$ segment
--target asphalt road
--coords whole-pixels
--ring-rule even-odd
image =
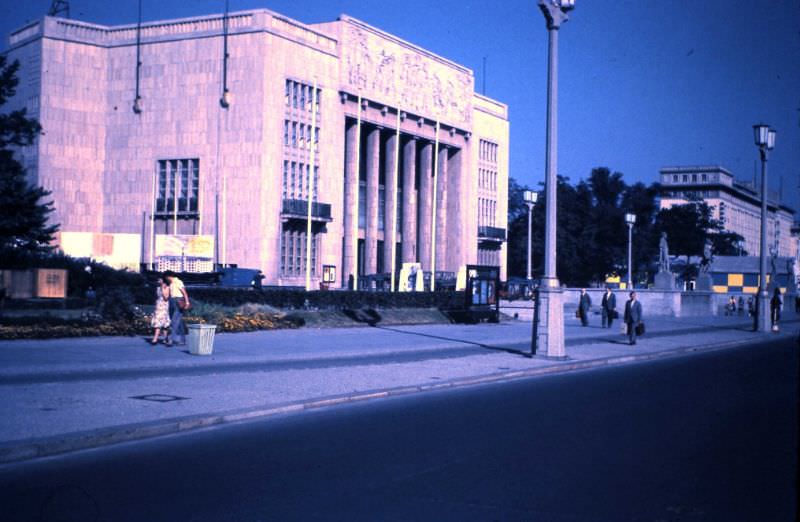
[[[600,370],[390,399],[210,429],[0,468],[0,521],[145,521],[422,520],[623,521],[795,521],[797,468],[799,361],[796,344],[786,341]]]

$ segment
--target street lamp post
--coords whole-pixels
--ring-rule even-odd
[[[539,291],[539,309],[535,315],[539,318],[539,324],[535,325],[535,336],[533,340],[537,352],[544,348],[547,358],[565,359],[563,298],[556,272],[557,184],[557,104],[558,82],[558,33],[560,26],[568,20],[567,13],[574,8],[575,0],[539,0],[538,4],[546,20],[548,32],[547,114],[546,141],[546,161],[545,196],[546,200],[544,272]]]
[[[628,227],[628,249],[627,272],[627,278],[626,285],[629,290],[633,290],[632,273],[632,229],[636,221],[636,215],[631,213],[625,213],[625,221]]]
[[[770,322],[769,299],[766,277],[767,279],[767,168],[768,152],[774,148],[776,135],[776,131],[763,124],[753,125],[754,130],[755,144],[759,148],[762,168],[761,185],[761,216],[760,239],[760,274],[757,307],[757,317],[756,330],[760,332],[770,332]]]
[[[526,277],[529,282],[532,278],[532,261],[531,257],[532,227],[532,211],[538,199],[538,193],[531,190],[525,190],[523,196],[528,209],[528,225],[527,248],[527,268]]]

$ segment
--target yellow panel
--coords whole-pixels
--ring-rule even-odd
[[[758,288],[756,287],[743,287],[742,292],[743,290],[743,293],[755,294],[758,292]]]
[[[727,281],[728,286],[744,286],[744,279],[743,274],[728,274],[728,283]]]
[[[621,278],[619,277],[621,276],[608,276],[606,279],[606,283],[619,283]]]
[[[621,282],[619,288],[620,289],[626,289],[626,284],[625,282]]]
[[[719,285],[715,285],[712,287],[714,292],[719,293],[727,293],[728,289],[728,286]]]

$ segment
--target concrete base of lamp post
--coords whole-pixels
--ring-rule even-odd
[[[535,329],[536,356],[550,359],[561,360],[567,360],[564,338],[564,319],[563,292],[560,288],[546,287],[539,287],[538,309],[538,322]]]
[[[770,299],[766,291],[759,293],[758,297],[756,330],[759,332],[771,332],[771,326]]]

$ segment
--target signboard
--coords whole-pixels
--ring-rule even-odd
[[[156,236],[155,253],[156,269],[160,271],[171,270],[179,272],[190,272],[195,273],[212,272],[214,268],[213,264],[214,256],[214,235],[178,235],[160,234]]]
[[[467,304],[468,308],[487,308],[498,305],[499,267],[493,266],[467,265]]]
[[[403,263],[400,272],[398,286],[398,291],[403,292],[424,291],[424,284],[422,268],[420,263]]]
[[[336,267],[333,265],[323,265],[322,283],[334,283],[336,279]]]
[[[88,258],[100,263],[119,269],[139,270],[141,259],[141,234],[80,232],[61,232],[56,235],[56,245],[67,255],[78,258]]]

